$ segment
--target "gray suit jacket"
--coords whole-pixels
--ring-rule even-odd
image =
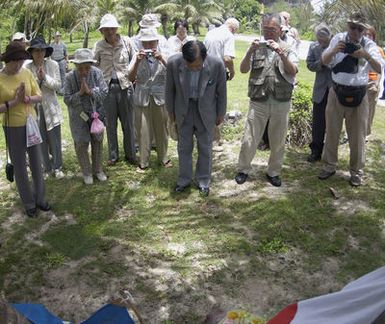
[[[199,113],[207,130],[212,131],[217,117],[224,117],[226,110],[227,97],[226,90],[226,75],[223,61],[208,55],[204,61],[199,81]],[[175,114],[177,126],[181,127],[187,112],[189,103],[189,89],[190,83],[188,69],[185,61],[180,53],[169,58],[167,68],[165,102],[168,112]]]
[[[326,48],[322,48],[318,42],[313,42],[310,46],[306,61],[307,62],[307,66],[310,71],[316,72],[315,82],[314,83],[312,100],[316,103],[320,103],[325,95],[326,90],[332,86],[331,72],[330,68],[326,66],[321,64],[321,57],[323,52]]]

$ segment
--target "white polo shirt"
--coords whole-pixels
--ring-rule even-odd
[[[350,73],[340,72],[336,74],[332,71],[332,80],[336,83],[343,85],[352,86],[362,86],[367,85],[368,81],[368,77],[369,71],[373,71],[372,67],[366,59],[362,58],[358,61],[358,73]],[[364,48],[374,59],[382,64],[381,54],[380,53],[375,42],[364,36]],[[335,47],[340,40],[346,42],[347,32],[343,33],[339,33],[334,36],[331,41],[328,48],[326,49],[324,53],[331,51]],[[329,65],[330,68],[332,68],[342,61],[348,54],[339,52],[333,58]],[[361,44],[362,42],[362,38],[359,42]]]
[[[215,56],[223,60],[224,56],[230,56],[231,58],[235,58],[235,40],[234,36],[230,31],[227,25],[221,25],[220,27],[212,29],[207,33],[205,38],[204,43],[207,49],[207,53],[213,56]]]

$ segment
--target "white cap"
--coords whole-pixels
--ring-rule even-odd
[[[55,36],[61,36],[61,35],[60,31],[56,31]]]
[[[12,41],[18,40],[22,40],[22,41],[26,42],[26,36],[25,34],[20,32],[16,32],[12,37]]]
[[[119,28],[120,26],[115,16],[111,14],[105,14],[101,19],[99,29],[98,27],[99,31],[101,28]]]
[[[93,54],[92,50],[85,48],[80,48],[82,49],[77,49],[74,54],[74,59],[69,61],[76,64],[89,63],[96,63],[97,61],[93,59]]]
[[[144,15],[143,15],[142,19],[139,23],[139,26],[142,28],[158,28],[161,24],[158,20],[157,16],[154,14],[146,14]]]
[[[138,36],[138,40],[141,41],[152,41],[159,40],[159,36],[157,32],[156,28],[144,28],[146,29],[141,29]]]

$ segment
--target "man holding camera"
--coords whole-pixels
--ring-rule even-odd
[[[242,74],[250,71],[248,95],[251,99],[237,168],[238,172],[234,180],[239,184],[243,184],[246,180],[251,169],[251,163],[268,121],[269,121],[268,130],[271,152],[266,177],[273,186],[281,186],[280,174],[282,167],[288,122],[288,118],[295,76],[298,70],[297,66],[299,62],[297,54],[289,45],[280,40],[281,28],[281,17],[277,14],[267,14],[262,17],[262,29],[265,41],[255,40],[248,49],[241,63],[240,70]]]
[[[366,92],[369,71],[381,73],[381,57],[376,45],[373,41],[363,36],[367,25],[364,16],[360,13],[353,13],[347,21],[348,31],[343,33],[339,33],[332,38],[329,46],[322,55],[322,64],[331,66],[333,85],[329,92],[326,110],[326,135],[322,158],[325,164],[318,177],[322,180],[327,179],[336,173],[338,158],[338,146],[342,125],[344,118],[350,147],[350,184],[355,187],[361,185],[362,170],[365,164],[365,141],[368,117],[368,100]]]
[[[139,160],[138,172],[142,172],[148,168],[149,164],[151,148],[151,135],[153,134],[155,141],[159,164],[165,167],[172,167],[171,162],[168,158],[167,152],[168,146],[168,134],[167,127],[168,115],[165,106],[166,58],[164,54],[159,49],[158,44],[160,37],[155,29],[148,28],[140,30],[138,39],[141,43],[141,48],[130,63],[129,70],[129,80],[136,83],[133,98],[133,103],[137,112],[137,117],[139,124],[137,130],[140,157]]]

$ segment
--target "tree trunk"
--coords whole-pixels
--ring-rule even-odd
[[[72,35],[73,37],[72,33],[72,31],[69,35],[70,41],[71,44],[73,41]]]
[[[84,22],[84,35],[83,44],[83,48],[88,48],[89,35],[89,31],[88,24],[87,22]]]
[[[161,16],[161,20],[163,32],[165,38],[168,39],[168,33],[167,28],[168,18],[169,18],[167,14],[162,14]]]

